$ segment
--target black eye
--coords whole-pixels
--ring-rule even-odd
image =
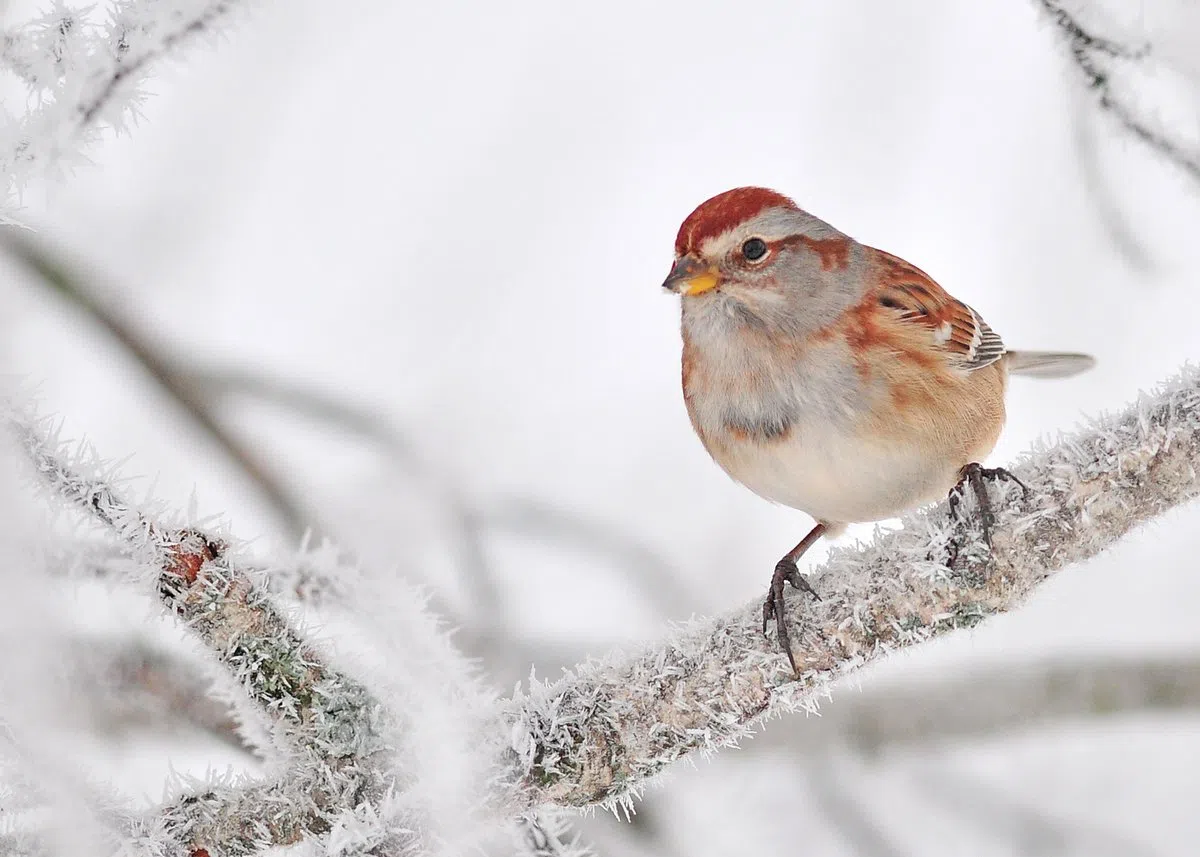
[[[761,238],[751,238],[742,245],[742,254],[745,259],[749,261],[756,261],[761,259],[768,253],[768,246]]]

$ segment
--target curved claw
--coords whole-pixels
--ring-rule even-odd
[[[985,468],[976,462],[965,466],[962,470],[959,482],[949,491],[948,502],[951,516],[961,522],[964,518],[960,506],[965,487],[969,484],[976,498],[979,514],[983,538],[990,550],[992,533],[995,523],[995,515],[984,480],[1011,481],[1021,487],[1024,497],[1028,498],[1031,490],[1025,483],[1005,468]],[[953,567],[960,551],[960,546],[955,542],[951,542],[949,549],[948,567]]]
[[[794,675],[799,679],[800,673],[792,649],[786,614],[785,584],[790,584],[796,588],[820,600],[819,595],[804,576],[800,574],[794,561],[786,557],[777,563],[772,578],[767,597],[763,605],[763,634],[766,635],[769,620],[773,618],[776,624],[778,643],[787,656]]]

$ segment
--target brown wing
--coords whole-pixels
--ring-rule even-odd
[[[881,306],[896,313],[899,320],[926,328],[935,345],[945,350],[948,360],[957,368],[968,371],[981,368],[997,361],[1004,355],[1006,349],[1001,339],[972,308],[951,296],[924,272],[903,260],[882,251],[870,248],[870,253],[878,262],[878,280],[873,296]]]

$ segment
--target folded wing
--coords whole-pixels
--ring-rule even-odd
[[[899,258],[885,252],[871,249],[879,266],[878,283],[874,297],[882,307],[895,313],[899,321],[922,327],[927,332],[934,345],[945,353],[946,359],[957,369],[972,371],[987,366],[1001,359],[1007,351],[1001,339],[972,308],[951,296],[923,271]]]

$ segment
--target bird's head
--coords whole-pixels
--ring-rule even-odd
[[[683,222],[676,237],[673,268],[662,286],[683,296],[685,311],[734,313],[752,321],[787,323],[791,327],[806,327],[811,315],[826,318],[835,307],[839,313],[848,302],[850,288],[844,275],[852,265],[853,241],[824,222],[799,208],[792,200],[775,191],[758,187],[739,187],[720,194],[700,204]]]

